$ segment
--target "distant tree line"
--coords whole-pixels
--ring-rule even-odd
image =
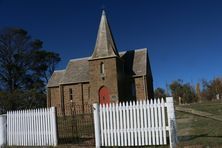
[[[19,28],[5,28],[0,31],[0,113],[4,113],[8,110],[12,110],[29,108],[44,107],[46,104],[46,92],[45,87],[51,74],[52,74],[54,70],[56,65],[60,60],[59,54],[52,52],[43,49],[43,42],[38,39],[32,39],[26,30]]]
[[[196,86],[193,86],[189,83],[185,83],[180,79],[174,81],[170,83],[167,89],[171,90],[169,91],[171,92],[166,92],[166,90],[162,88],[156,88],[154,92],[155,99],[156,98],[164,98],[167,96],[173,96],[175,102],[178,103],[184,104],[185,103],[203,102],[208,101],[222,100],[222,77],[217,77],[212,80],[208,81],[207,80],[203,80],[195,85]]]

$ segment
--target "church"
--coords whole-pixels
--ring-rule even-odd
[[[115,102],[119,102],[137,100],[142,100],[146,99],[153,98],[153,81],[147,48],[144,48],[119,52],[118,51],[108,22],[106,16],[105,11],[102,12],[101,20],[99,26],[95,47],[91,56],[77,59],[71,59],[68,63],[67,67],[63,70],[55,70],[47,84],[47,106],[59,106],[63,108],[71,103],[82,106],[86,104],[90,104],[95,103],[105,104]]]

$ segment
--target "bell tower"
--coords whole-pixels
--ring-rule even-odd
[[[102,104],[107,103],[114,102],[118,102],[122,96],[121,92],[124,92],[120,89],[122,89],[122,82],[124,75],[124,64],[120,57],[115,44],[106,16],[105,11],[103,10],[99,27],[97,36],[96,43],[92,56],[89,59],[89,64],[90,86],[90,97],[91,103],[98,102]]]

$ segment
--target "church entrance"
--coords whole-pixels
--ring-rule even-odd
[[[110,103],[110,99],[109,92],[107,87],[104,86],[100,88],[99,93],[99,100],[100,104],[109,104]]]

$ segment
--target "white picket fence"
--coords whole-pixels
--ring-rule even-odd
[[[47,108],[30,110],[10,111],[7,112],[7,145],[12,146],[56,146],[58,142],[57,141],[57,135],[56,118],[56,114],[55,107],[50,107],[52,108]]]
[[[94,112],[94,120],[96,143],[96,147],[105,146],[134,146],[157,145],[166,145],[168,136],[169,134],[170,147],[176,147],[177,136],[176,135],[176,126],[174,106],[172,97],[167,97],[165,103],[164,99],[158,99],[133,102],[129,102],[117,104],[112,103],[104,105],[93,104]]]

